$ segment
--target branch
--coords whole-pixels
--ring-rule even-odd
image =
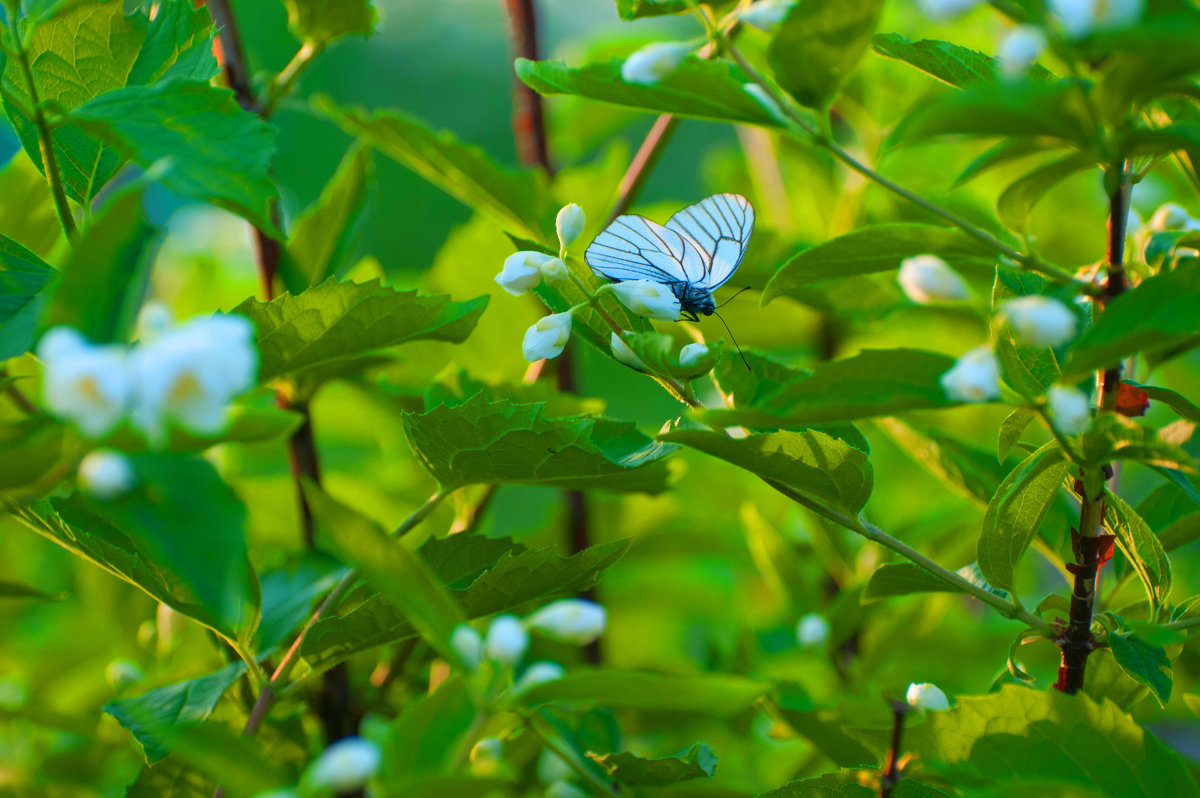
[[[891,798],[893,790],[901,779],[901,772],[900,765],[902,736],[905,720],[910,708],[907,703],[894,699],[891,703],[894,714],[894,724],[891,744],[881,783],[879,798]]]
[[[513,78],[513,110],[512,123],[519,159],[524,165],[541,166],[549,173],[553,172],[549,155],[542,97],[522,82],[514,73]],[[514,55],[531,60],[538,60],[538,42],[536,8],[533,0],[504,0],[507,13],[510,48]]]
[[[609,215],[609,223],[626,212],[639,195],[650,172],[656,164],[662,152],[678,125],[679,119],[671,114],[663,114],[657,118],[634,157],[620,183],[617,198]]]

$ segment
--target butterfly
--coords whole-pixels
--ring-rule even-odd
[[[648,280],[667,286],[680,301],[681,316],[698,322],[698,314],[712,315],[717,308],[712,293],[731,278],[743,259],[753,230],[755,215],[752,205],[741,195],[723,193],[713,195],[674,214],[664,226],[638,215],[621,215],[597,236],[585,252],[584,259],[594,273],[615,282]]]

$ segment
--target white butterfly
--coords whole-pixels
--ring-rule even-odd
[[[597,236],[585,252],[585,260],[595,273],[613,281],[649,280],[668,286],[680,301],[681,315],[695,322],[698,314],[711,315],[716,307],[712,293],[731,278],[743,259],[752,233],[755,218],[753,206],[741,195],[724,193],[713,195],[678,212],[663,226],[638,215],[621,215]]]

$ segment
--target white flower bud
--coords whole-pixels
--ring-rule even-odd
[[[913,683],[908,686],[906,694],[906,700],[913,708],[940,711],[949,710],[949,702],[943,691],[935,685],[928,683]]]
[[[466,667],[473,672],[483,660],[483,638],[477,630],[466,624],[459,624],[453,631],[451,637],[451,645]]]
[[[606,611],[604,607],[594,602],[581,599],[569,598],[552,602],[531,615],[526,621],[526,625],[555,640],[578,645],[585,645],[597,639],[604,631],[606,624]]]
[[[1154,212],[1150,222],[1150,229],[1157,232],[1182,229],[1192,220],[1189,214],[1180,204],[1169,202],[1162,205]]]
[[[511,614],[496,616],[489,627],[484,644],[484,656],[491,660],[510,665],[518,663],[528,647],[529,636],[521,621]]]
[[[1097,30],[1110,30],[1131,26],[1139,20],[1143,12],[1144,0],[1049,0],[1049,7],[1054,16],[1058,19],[1068,36],[1075,39],[1081,38]]]
[[[586,217],[583,211],[577,204],[572,203],[561,208],[556,217],[556,228],[561,248],[565,250],[578,239],[586,224]]]
[[[684,368],[689,368],[698,364],[701,358],[707,355],[709,350],[707,345],[702,343],[694,343],[683,346],[679,354],[679,365]]]
[[[1000,394],[998,361],[989,346],[985,345],[969,351],[961,356],[951,368],[941,376],[940,383],[947,396],[952,400],[962,402],[983,402],[993,398],[998,398]]]
[[[743,91],[750,96],[763,107],[772,118],[780,123],[787,124],[789,120],[775,99],[767,90],[757,83],[746,83],[742,85]]]
[[[506,258],[501,272],[495,277],[495,281],[509,293],[515,296],[520,296],[537,285],[543,276],[542,267],[547,261],[556,259],[546,254],[534,251],[519,251]]]
[[[546,784],[552,784],[556,782],[563,782],[575,776],[575,772],[567,762],[548,748],[544,748],[539,755],[536,767],[536,771],[540,781]]]
[[[1030,25],[1020,25],[1009,31],[1001,41],[998,47],[997,55],[1002,73],[1009,77],[1020,77],[1041,56],[1047,45],[1046,36],[1040,28]]]
[[[769,31],[775,26],[784,20],[795,4],[795,0],[758,0],[739,15],[741,21],[765,31]]]
[[[528,666],[514,685],[514,689],[518,694],[537,685],[558,680],[565,676],[565,669],[559,664],[548,661],[538,661]]]
[[[630,55],[622,64],[621,75],[624,81],[631,84],[654,85],[672,73],[682,62],[692,49],[691,45],[679,42],[658,42],[647,45]]]
[[[470,754],[470,761],[474,763],[489,763],[497,761],[501,758],[503,751],[503,742],[499,738],[493,737],[486,737],[479,740],[472,748]]]
[[[802,648],[812,648],[824,645],[830,635],[830,624],[823,616],[814,613],[803,616],[797,624],[797,640]]]
[[[106,668],[106,677],[111,687],[118,692],[139,682],[145,678],[145,673],[141,667],[129,660],[119,658],[111,661]]]
[[[96,346],[91,344],[75,329],[67,327],[54,327],[43,336],[37,348],[37,356],[44,363],[43,396],[47,408],[53,414],[73,422],[85,436],[95,439],[103,436],[113,429],[125,414],[130,397],[131,388],[126,349],[115,345]]]
[[[616,332],[612,332],[610,337],[612,353],[617,360],[631,367],[641,371],[648,371],[648,368]]]
[[[140,310],[137,322],[137,336],[140,341],[147,342],[164,333],[172,327],[174,320],[173,313],[168,305],[159,301],[149,301]]]
[[[1006,301],[1000,309],[1021,343],[1034,346],[1055,347],[1067,342],[1076,334],[1077,317],[1066,305],[1055,299],[1039,295],[1030,295]]]
[[[963,279],[939,257],[928,254],[906,258],[901,261],[897,279],[902,290],[910,300],[919,304],[927,304],[956,301],[966,299],[969,295],[969,291]]]
[[[981,4],[984,0],[918,0],[919,6],[926,16],[934,20],[939,20],[963,14]]]
[[[550,258],[543,263],[540,268],[543,278],[547,283],[553,284],[561,282],[567,279],[569,274],[569,270],[565,262],[558,258]]]
[[[545,316],[527,330],[523,340],[523,354],[530,363],[545,358],[554,358],[561,354],[570,336],[571,326],[571,311]]]
[[[1073,435],[1085,431],[1090,424],[1091,418],[1090,398],[1085,393],[1077,389],[1055,385],[1048,390],[1046,397],[1055,428],[1064,435]]]
[[[666,321],[676,321],[680,313],[680,300],[667,285],[647,280],[636,280],[613,284],[613,290],[622,303],[634,313],[648,318]]]
[[[587,794],[578,787],[565,780],[552,782],[545,790],[545,798],[587,798]]]
[[[357,737],[349,737],[336,741],[324,750],[306,771],[302,782],[305,786],[326,788],[335,792],[347,792],[364,786],[379,770],[382,760],[381,750],[376,743]]]
[[[97,449],[85,456],[79,465],[78,474],[79,484],[86,492],[99,499],[104,500],[115,498],[126,493],[134,486],[136,479],[131,463],[124,453],[108,449]]]

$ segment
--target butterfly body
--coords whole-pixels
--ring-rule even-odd
[[[675,281],[667,285],[680,301],[681,311],[682,316],[696,322],[698,314],[702,314],[706,316],[712,315],[716,308],[716,304],[711,292],[706,288],[694,285],[688,282]]]

